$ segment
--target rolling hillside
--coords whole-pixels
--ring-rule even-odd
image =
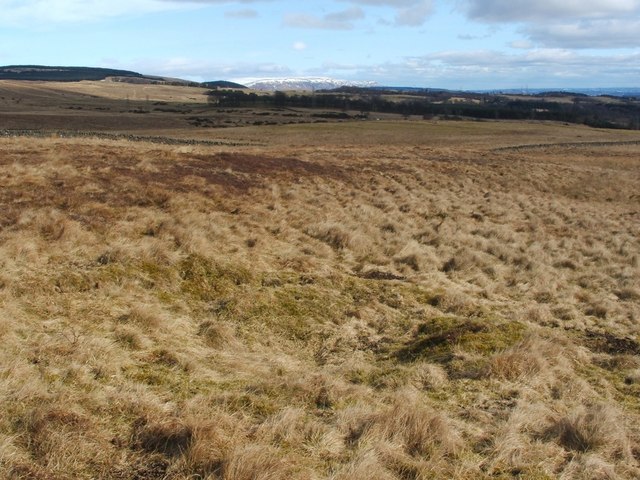
[[[61,81],[103,80],[108,77],[116,77],[145,78],[142,74],[130,71],[102,68],[78,67],[40,66],[6,66],[0,67],[0,79],[17,80]]]

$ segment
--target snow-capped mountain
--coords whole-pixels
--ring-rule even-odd
[[[326,89],[333,89],[345,86],[355,86],[364,87],[375,86],[376,82],[357,81],[339,80],[327,77],[296,77],[292,78],[281,78],[243,79],[239,82],[254,90],[269,91],[290,91],[294,90],[303,91],[308,91]]]

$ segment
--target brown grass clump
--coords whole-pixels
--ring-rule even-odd
[[[121,315],[117,319],[119,323],[127,324],[131,324],[143,330],[149,331],[153,331],[161,327],[162,323],[162,314],[155,305],[135,305],[129,312]]]
[[[622,416],[613,407],[603,404],[597,404],[580,408],[557,420],[552,429],[553,433],[557,436],[557,440],[564,448],[582,453],[599,451],[609,458],[627,460],[632,458],[630,444]]]
[[[341,250],[349,247],[352,241],[352,235],[341,225],[333,223],[325,223],[323,224],[319,224],[309,229],[308,234],[313,237],[325,242],[335,249]]]
[[[152,453],[157,452],[172,457],[178,456],[186,452],[190,447],[192,443],[194,434],[193,427],[186,425],[178,419],[170,418],[157,421],[142,418],[134,423],[133,442],[134,447],[139,448],[147,452]]]
[[[233,326],[227,323],[208,320],[201,323],[198,327],[198,335],[200,335],[208,345],[214,348],[219,348],[237,346],[234,330]]]
[[[378,434],[388,441],[400,444],[407,454],[414,456],[425,456],[431,458],[438,456],[455,456],[461,449],[462,443],[457,433],[453,430],[444,416],[433,411],[420,404],[417,397],[408,396],[398,398],[391,407],[374,418],[372,422],[371,433],[367,432],[364,434],[373,435]]]
[[[12,472],[16,475],[36,476],[50,474],[65,476],[83,476],[88,464],[93,462],[97,465],[110,463],[109,452],[101,449],[99,436],[101,432],[92,425],[91,420],[87,415],[68,408],[60,404],[55,403],[51,405],[36,407],[32,410],[14,419],[21,435],[6,445],[11,452],[11,444],[26,448],[33,463],[32,465],[20,463],[19,455],[7,457],[5,472]],[[13,458],[19,461],[15,463],[9,460]]]
[[[487,373],[490,377],[494,377],[507,380],[516,380],[534,375],[540,372],[547,366],[546,357],[553,354],[554,348],[546,342],[530,337],[522,342],[502,352],[495,354],[490,360]]]
[[[430,390],[434,390],[444,388],[448,385],[448,376],[446,371],[441,365],[424,362],[422,364],[418,363],[413,367],[413,384],[416,388]]]
[[[435,295],[429,300],[429,304],[444,312],[465,315],[465,314],[469,315],[479,308],[474,299],[462,291],[456,290],[449,290]]]
[[[290,468],[276,452],[262,445],[249,445],[240,448],[232,452],[230,457],[223,467],[223,474],[222,478],[225,480],[273,480],[287,478],[293,474]]]
[[[398,477],[384,467],[375,451],[371,450],[365,450],[357,455],[357,456],[341,469],[329,478],[333,480],[363,480],[367,479],[384,480],[392,480]]]

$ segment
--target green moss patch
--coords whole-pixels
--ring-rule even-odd
[[[252,279],[252,273],[247,269],[238,265],[223,265],[212,261],[202,256],[193,254],[183,260],[180,265],[180,277],[182,280],[181,288],[182,292],[202,301],[211,302],[218,300],[220,296],[234,289],[240,285],[249,283]]]
[[[172,398],[183,400],[191,398],[195,395],[211,391],[215,386],[213,382],[206,380],[197,380],[191,377],[188,372],[178,366],[168,365],[160,360],[154,359],[154,363],[145,363],[131,369],[126,372],[127,377],[136,382],[144,384],[161,393],[170,394]]]
[[[526,327],[518,322],[506,322],[500,323],[487,319],[469,319],[457,317],[439,317],[429,320],[419,325],[411,339],[397,352],[397,357],[402,361],[411,361],[419,359],[442,363],[447,363],[454,359],[454,350],[457,346],[470,353],[488,355],[508,348],[522,340]]]

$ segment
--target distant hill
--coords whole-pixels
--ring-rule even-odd
[[[247,89],[247,87],[238,83],[231,82],[229,81],[220,80],[216,81],[201,82],[200,86],[207,88],[214,88],[235,89]]]
[[[248,87],[232,82],[220,80],[200,83],[181,79],[141,74],[137,72],[125,70],[104,68],[82,67],[27,65],[0,66],[0,80],[61,81],[65,82],[86,81],[99,81],[109,78],[114,81],[129,83],[144,83],[181,85],[190,86],[200,86],[206,88],[244,89]]]
[[[370,87],[376,84],[372,82],[363,82],[339,80],[326,77],[295,77],[293,78],[277,78],[255,79],[250,79],[245,82],[248,87],[254,90],[267,91],[304,91],[331,90],[347,86]]]
[[[46,81],[71,81],[94,80],[102,80],[108,77],[114,77],[145,78],[142,74],[130,71],[104,68],[79,67],[46,66],[30,65],[23,65],[19,66],[6,66],[0,67],[0,79],[21,80]]]
[[[635,87],[609,88],[605,87],[599,88],[583,88],[578,87],[574,88],[549,89],[538,89],[534,88],[520,89],[479,90],[473,91],[479,93],[502,94],[531,95],[551,94],[570,95],[581,95],[593,97],[603,96],[622,97],[635,97],[640,98],[640,87]]]

